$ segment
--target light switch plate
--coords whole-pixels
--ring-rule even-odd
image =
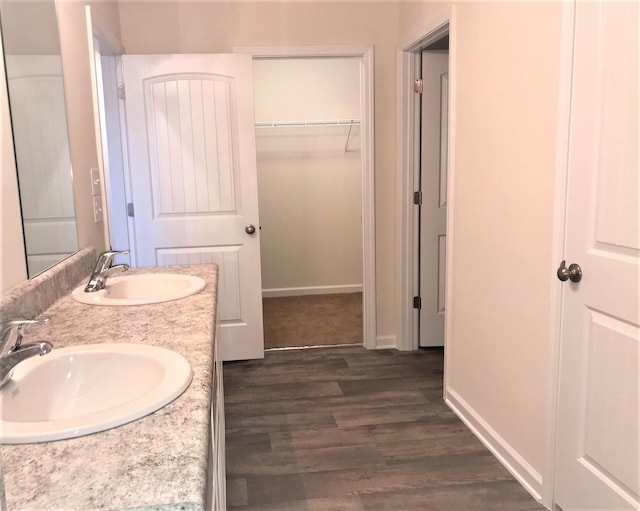
[[[99,223],[103,221],[103,214],[102,201],[100,196],[94,196],[93,199],[94,221],[94,223]]]
[[[92,196],[101,195],[101,179],[100,174],[98,168],[90,168],[90,176],[92,188]]]

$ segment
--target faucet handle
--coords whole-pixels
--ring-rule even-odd
[[[115,256],[120,255],[128,254],[129,250],[118,251],[114,250],[110,250],[101,253],[98,257],[96,265],[96,270],[100,272],[108,269],[111,265]]]
[[[10,350],[14,350],[20,348],[23,336],[28,326],[36,324],[37,325],[47,324],[50,318],[46,317],[45,318],[35,319],[14,319],[3,322],[0,325],[0,350],[5,351],[8,346]],[[16,339],[11,342],[12,338]]]
[[[116,255],[121,255],[128,254],[130,250],[124,250],[120,251],[116,250],[110,250],[102,253],[101,253],[99,257],[112,257]]]

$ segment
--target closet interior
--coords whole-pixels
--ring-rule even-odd
[[[254,81],[258,183],[261,235],[261,254],[265,349],[305,346],[363,343],[362,312],[362,172],[360,126],[360,60],[356,58],[317,58],[266,58],[254,60]]]

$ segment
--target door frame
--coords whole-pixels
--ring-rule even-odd
[[[98,84],[98,64],[95,57],[97,51],[102,56],[114,57],[117,61],[116,68],[116,87],[122,82],[120,64],[120,58],[124,53],[124,48],[115,36],[102,30],[92,22],[91,6],[87,5],[85,9],[85,16],[89,54],[89,63],[91,74],[92,95],[94,126],[97,154],[97,166],[101,181],[100,186],[102,199],[104,240],[106,249],[129,250],[129,255],[125,257],[121,256],[119,262],[136,262],[134,227],[133,219],[127,216],[125,211],[114,211],[109,208],[109,197],[107,193],[111,188],[111,175],[114,169],[105,167],[105,147],[103,141],[103,132],[108,128],[104,124],[98,97],[105,97],[102,93],[103,83]],[[120,140],[114,140],[110,142],[119,144],[122,152],[122,178],[124,185],[124,199],[127,203],[131,201],[126,134],[123,121],[124,117],[124,102],[118,101],[118,108],[121,130]],[[127,232],[128,247],[111,247],[111,229],[115,224],[119,229]],[[97,49],[94,40],[100,44]]]
[[[359,58],[361,63],[360,98],[361,121],[362,187],[362,233],[363,255],[363,346],[367,349],[387,348],[379,342],[377,336],[376,311],[375,246],[375,189],[374,160],[374,52],[373,47],[347,46],[316,46],[311,47],[284,46],[282,47],[233,47],[232,52],[250,54],[254,58],[303,58],[326,57],[346,57]]]
[[[397,202],[398,206],[397,227],[399,238],[396,255],[398,280],[397,291],[398,314],[397,318],[398,332],[397,349],[402,350],[417,350],[419,346],[418,311],[413,308],[412,297],[417,295],[419,290],[418,273],[418,218],[419,212],[413,202],[413,192],[419,189],[420,169],[420,125],[421,119],[420,104],[413,90],[414,80],[420,76],[422,50],[445,35],[449,33],[449,110],[448,121],[449,137],[448,146],[447,223],[446,229],[447,243],[445,282],[445,310],[450,311],[452,300],[449,290],[453,269],[453,259],[452,255],[453,239],[455,150],[456,48],[456,6],[450,5],[435,14],[424,24],[424,29],[401,40],[398,52],[398,92],[397,121],[398,127]],[[445,347],[448,343],[448,334],[450,330],[450,314],[445,313]],[[444,396],[446,400],[447,354],[449,350],[445,350]]]

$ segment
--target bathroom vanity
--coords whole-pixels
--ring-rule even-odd
[[[125,342],[163,347],[182,355],[189,363],[193,372],[192,382],[184,393],[163,408],[132,422],[104,431],[71,439],[40,443],[1,446],[7,507],[11,510],[30,509],[105,509],[192,510],[225,508],[224,433],[222,364],[216,355],[215,337],[217,282],[217,267],[213,265],[192,265],[128,270],[131,274],[155,272],[188,274],[203,278],[207,286],[198,293],[179,300],[136,306],[104,306],[86,305],[72,300],[68,290],[80,284],[77,280],[65,288],[67,293],[41,314],[50,318],[48,325],[29,328],[24,341],[47,340],[53,344],[53,349],[77,345]],[[6,308],[0,318],[7,319]]]

